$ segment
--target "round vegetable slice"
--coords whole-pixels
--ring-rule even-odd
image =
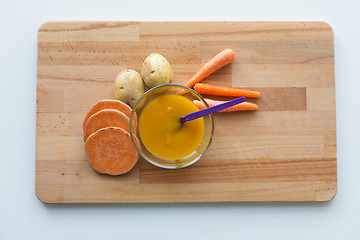
[[[83,124],[83,129],[85,129],[85,125],[88,119],[94,114],[100,111],[100,110],[109,109],[114,109],[118,110],[122,112],[128,117],[130,118],[131,112],[132,112],[132,108],[125,103],[121,101],[117,100],[110,99],[107,99],[100,101],[93,106],[87,114],[84,119]],[[137,121],[136,116],[135,115],[134,122],[136,125]]]
[[[108,128],[103,128],[90,135],[86,141],[85,145],[89,162],[92,167],[97,171],[101,173],[112,175],[118,175],[126,173],[132,169],[135,165],[139,157],[138,153],[134,145],[131,140],[130,133],[121,128],[115,127],[106,127]],[[136,137],[134,135],[134,140],[138,141]]]
[[[129,132],[129,118],[123,113],[118,110],[112,109],[103,109],[90,116],[88,120],[86,121],[84,129],[84,141],[93,133],[102,128],[109,127],[119,127]],[[135,127],[134,125],[133,132],[135,132]]]

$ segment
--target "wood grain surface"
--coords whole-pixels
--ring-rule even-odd
[[[153,202],[230,202],[253,201],[329,201],[336,195],[337,186],[336,129],[333,31],[325,22],[47,22],[40,27],[38,33],[36,158],[36,195],[41,201],[49,203]],[[184,84],[208,60],[225,48],[232,48],[236,55],[235,61],[207,78],[204,82],[219,85],[255,89],[262,93],[261,99],[247,99],[259,105],[259,110],[255,112],[219,113],[214,115],[215,133],[212,145],[203,158],[192,166],[177,170],[169,170],[158,168],[141,159],[132,171],[122,176],[108,176],[95,172],[88,163],[82,138],[82,122],[88,110],[99,100],[112,98],[113,80],[122,69],[131,68],[139,71],[143,61],[151,52],[158,52],[165,56],[173,67],[175,83]]]

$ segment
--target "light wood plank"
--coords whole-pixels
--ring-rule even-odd
[[[292,158],[297,159],[322,158],[324,151],[324,136],[279,135],[278,136],[270,135],[257,135],[255,136],[243,135],[223,136],[218,132],[213,140],[213,144],[206,155],[206,160],[220,159],[224,160],[233,159],[235,155],[238,160],[247,159],[274,159],[272,158],[287,159]]]
[[[87,159],[85,150],[85,146],[84,142],[83,137],[77,136],[38,136],[36,140],[36,157],[37,161],[42,160],[50,161],[57,160],[74,160],[76,161],[81,160],[85,160]]]
[[[337,181],[329,182],[325,181],[321,181],[317,183],[316,197],[316,201],[328,201],[332,200],[335,196],[337,192]]]
[[[72,129],[79,129],[81,121],[76,121],[74,127],[73,123],[75,122],[69,123],[69,121],[72,117],[73,116],[68,113],[39,113],[38,111],[37,115],[36,132],[37,136],[65,136],[74,135],[72,131],[74,130]]]
[[[50,112],[50,111],[57,112],[64,112],[64,105],[63,103],[65,98],[64,97],[64,92],[56,88],[47,88],[45,89],[37,88],[37,92],[36,96],[37,102],[37,112],[47,111]]]
[[[329,133],[324,135],[324,145],[325,143],[324,152],[324,157],[329,158],[336,158],[337,154],[337,146],[336,139],[335,126],[335,122],[333,125],[334,132],[333,134],[329,134]]]
[[[50,79],[57,80],[55,84],[61,84],[61,81],[75,81],[84,82],[80,84],[84,84],[86,82],[92,83],[99,82],[114,82],[114,80],[119,73],[127,68],[126,66],[110,65],[100,65],[92,66],[84,65],[86,66],[80,65],[73,66],[71,65],[40,65],[37,69],[37,75],[38,79],[42,79],[46,80]],[[68,83],[72,85],[74,83]],[[40,84],[43,82],[41,80]]]
[[[102,84],[96,84],[99,88],[94,88],[90,85],[86,84],[82,88],[80,83],[78,88],[75,83],[73,87],[67,87],[59,85],[55,88],[41,88],[39,87],[37,88],[38,96],[37,112],[51,112],[55,113],[62,112],[80,112],[82,113],[89,109],[99,101],[103,99],[113,99],[113,82],[105,82]],[[45,94],[39,94],[39,92],[43,93]]]
[[[236,53],[236,57],[234,61],[235,64],[331,64],[334,62],[333,47],[333,42],[321,41],[283,41],[261,41],[238,41],[234,42],[230,41],[214,42],[202,42],[202,49],[201,62],[205,63],[223,49],[229,48],[229,45]]]
[[[181,39],[186,40],[217,41],[221,42],[226,41],[296,41],[300,40],[305,41],[332,41],[333,31],[327,23],[321,22],[292,22],[290,25],[289,22],[264,22],[260,21],[256,22],[242,22],[221,21],[217,22],[196,22],[196,25],[192,22],[140,22],[140,39],[144,41],[149,40],[164,41]]]
[[[183,41],[145,42],[62,42],[48,42],[38,41],[38,64],[41,65],[114,65],[124,66],[125,65],[129,68],[133,68],[137,69],[141,67],[142,63],[148,55],[156,51],[166,57],[170,64],[182,63],[183,64],[200,63],[200,42],[196,41]]]
[[[48,184],[45,182],[39,182],[35,184],[35,187],[36,191],[35,192],[38,199],[43,202],[48,203],[61,203],[65,202],[64,197],[64,188],[65,188],[64,184]],[[40,174],[37,174],[36,178],[40,178],[39,177]]]
[[[233,87],[330,87],[334,87],[336,81],[329,81],[329,79],[334,79],[334,64],[243,64],[241,63],[232,65],[232,74],[233,76],[232,81]]]
[[[307,108],[311,111],[328,111],[335,112],[335,88],[317,88],[309,87],[306,94],[307,96]]]
[[[95,22],[79,21],[77,22],[46,22],[39,28],[38,33],[38,39],[44,42],[108,42],[131,41],[139,41],[140,34],[140,29],[139,22]]]
[[[210,183],[198,184],[172,184],[171,187],[167,184],[151,184],[131,185],[115,187],[103,184],[69,185],[64,185],[64,201],[69,202],[83,202],[84,197],[89,202],[97,203],[98,202],[143,202],[147,203],[152,202],[209,202],[209,198],[213,202],[225,202],[244,201],[316,201],[316,191],[319,191],[317,182],[292,182],[290,183],[234,183],[214,184]]]
[[[48,184],[96,184],[101,182],[110,186],[125,186],[129,184],[139,184],[139,166],[136,166],[132,171],[127,174],[122,175],[118,176],[111,176],[104,174],[98,173],[91,167],[86,159],[77,161],[69,160],[71,161],[63,160],[39,160],[37,163],[37,167],[38,175],[37,182],[45,182]]]
[[[332,144],[336,143],[336,139],[334,136],[336,133],[336,126],[333,113],[329,112],[290,111],[285,111],[263,112],[259,111],[259,112],[245,112],[240,115],[236,113],[223,113],[225,114],[218,113],[214,114],[215,130],[224,137],[227,136],[250,136],[269,135],[274,136],[290,134],[298,136],[302,135],[309,136],[313,135],[316,136],[322,136],[329,133],[329,141],[332,141]]]

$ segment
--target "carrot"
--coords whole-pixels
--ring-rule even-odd
[[[84,133],[84,141],[93,133],[102,128],[109,127],[118,127],[122,128],[127,131],[129,131],[129,118],[123,113],[118,110],[112,109],[104,109],[99,111],[91,116],[89,118],[85,124]],[[135,134],[135,127],[134,125],[133,131]]]
[[[226,49],[219,53],[213,58],[204,65],[202,67],[186,84],[187,87],[192,88],[195,84],[200,82],[214,72],[226,65],[234,61],[235,56],[234,52],[230,49]],[[178,94],[183,94],[187,91],[183,90]]]
[[[89,163],[98,172],[107,174],[112,175],[118,175],[123,174],[131,170],[135,165],[139,157],[138,153],[135,147],[132,142],[129,132],[128,132],[121,128],[113,127],[108,127],[106,128],[102,128],[95,132],[90,135],[86,141],[85,145]],[[134,137],[135,141],[138,141],[135,135]]]
[[[122,112],[128,117],[130,118],[130,117],[132,110],[127,104],[119,100],[105,99],[106,100],[102,100],[95,104],[90,110],[85,117],[83,123],[83,130],[85,127],[86,121],[88,120],[90,116],[101,110],[106,109],[114,109],[118,110]],[[135,125],[137,122],[136,116],[135,114],[134,123]]]
[[[259,107],[255,104],[248,102],[245,102],[238,104],[228,108],[224,109],[218,112],[231,112],[238,111],[253,110],[257,110],[258,108]],[[208,103],[209,107],[215,106],[219,104],[226,102],[224,101],[214,100],[210,99],[206,99],[204,100]],[[194,104],[201,110],[207,107],[205,105],[202,101],[198,100],[193,100]]]
[[[218,86],[207,84],[202,83],[198,83],[194,86],[194,90],[200,94],[204,94],[222,96],[226,96],[241,97],[241,96],[254,98],[258,98],[260,97],[260,93],[256,91],[254,91],[242,89],[227,87]]]

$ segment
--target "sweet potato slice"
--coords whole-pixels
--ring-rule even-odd
[[[106,128],[102,128],[95,132],[90,135],[86,141],[85,145],[89,162],[92,167],[98,172],[107,174],[112,175],[118,175],[126,173],[132,169],[135,165],[139,157],[139,155],[134,145],[131,140],[130,133],[121,128],[113,127],[108,127]],[[135,135],[134,138],[138,141]]]
[[[103,109],[90,116],[86,123],[85,122],[84,135],[84,141],[93,133],[102,128],[109,127],[119,127],[129,132],[129,118],[123,113],[118,110],[112,109]],[[134,125],[133,131],[135,134],[135,127]]]
[[[88,119],[94,114],[100,111],[100,110],[109,109],[115,109],[123,112],[129,119],[132,111],[132,108],[122,101],[109,99],[105,99],[105,100],[100,101],[93,106],[87,114],[84,119],[83,124],[83,129],[85,129],[85,125]],[[137,122],[137,118],[135,114],[134,121],[135,126]]]

